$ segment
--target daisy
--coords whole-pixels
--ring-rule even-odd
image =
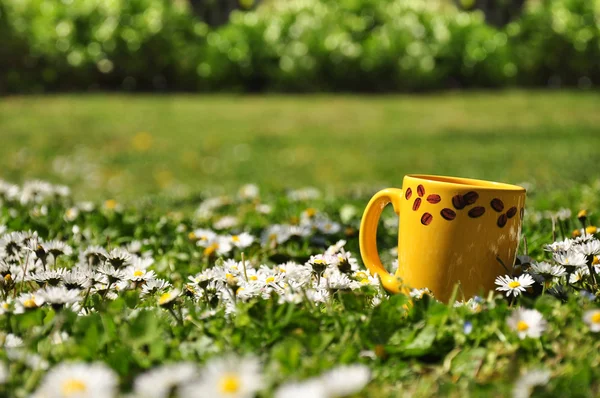
[[[217,234],[211,230],[207,229],[196,229],[189,234],[190,239],[195,240],[199,242],[206,242],[204,243],[197,243],[198,247],[199,246],[207,247],[209,241],[212,241],[215,237],[216,239]]]
[[[233,235],[229,237],[230,240],[232,245],[240,249],[243,249],[248,247],[251,246],[255,239],[253,236],[245,232],[242,233],[237,235]]]
[[[116,269],[113,265],[107,263],[102,265],[98,269],[98,274],[108,277],[108,282],[111,284],[125,279],[125,271],[120,269]]]
[[[516,331],[520,339],[525,339],[526,337],[539,338],[546,328],[547,323],[540,312],[536,310],[519,308],[519,309],[513,311],[511,315],[507,320],[508,325],[512,330]]]
[[[546,262],[538,262],[540,263],[533,262],[530,267],[529,272],[537,275],[541,275],[545,280],[550,280],[553,278],[560,278],[566,274],[566,269],[559,265],[552,265]]]
[[[426,295],[433,296],[431,292],[428,288],[424,288],[422,289],[412,289],[410,293],[410,297],[418,299],[422,299],[424,295]]]
[[[536,386],[542,386],[546,385],[549,381],[551,375],[549,371],[541,370],[534,370],[527,372],[521,376],[519,378],[515,383],[513,390],[513,398],[529,398],[533,391]]]
[[[0,301],[0,315],[10,313],[14,311],[14,302],[12,298],[8,297],[5,301]]]
[[[99,363],[86,364],[88,363],[60,363],[49,371],[44,378],[35,394],[36,397],[75,398],[111,398],[115,397],[118,390],[118,379],[116,373],[103,364]]]
[[[584,321],[589,327],[592,332],[600,332],[600,310],[596,309],[592,310],[589,310],[584,313],[583,319]]]
[[[551,252],[557,253],[558,252],[565,252],[569,250],[572,246],[573,243],[571,239],[566,238],[562,241],[558,241],[554,242],[551,244],[544,245],[544,250]]]
[[[152,279],[147,281],[142,287],[141,295],[144,296],[156,293],[163,290],[171,287],[171,283],[165,280],[161,279]]]
[[[253,184],[248,184],[244,185],[239,189],[238,194],[239,198],[244,200],[253,199],[257,198],[259,195],[259,189],[257,185]]]
[[[289,191],[287,195],[291,201],[306,201],[310,200],[317,199],[321,196],[321,192],[317,188],[311,187],[300,188],[302,189],[293,190]]]
[[[263,233],[261,238],[261,242],[264,246],[281,244],[287,241],[291,236],[289,229],[287,225],[274,224],[265,229]]]
[[[580,252],[574,250],[570,250],[572,251],[555,253],[553,255],[554,260],[559,264],[565,267],[568,271],[573,272],[576,268],[583,267],[587,266],[587,260],[586,255]]]
[[[11,348],[18,348],[23,346],[23,340],[19,337],[11,333],[7,333],[4,339],[3,346],[8,349]]]
[[[89,271],[82,269],[73,269],[63,275],[63,282],[64,286],[68,289],[84,289],[90,287],[92,280],[93,273]]]
[[[108,256],[108,252],[103,248],[99,246],[90,246],[80,254],[80,261],[85,264],[89,266],[98,266],[104,262]]]
[[[322,233],[328,235],[332,235],[337,233],[341,230],[341,226],[339,223],[328,220],[324,220],[316,223],[316,228]]]
[[[574,249],[579,252],[587,256],[592,256],[596,255],[600,253],[600,240],[594,239],[583,243],[579,245],[574,246]]]
[[[269,214],[272,212],[272,208],[270,205],[266,204],[257,204],[255,208],[258,213],[265,214]]]
[[[250,398],[255,396],[257,392],[263,389],[265,385],[260,364],[257,358],[251,357],[242,358],[234,356],[227,356],[227,357],[212,359],[208,362],[202,371],[202,378],[195,383],[191,383],[181,388],[180,393],[180,398],[206,397],[217,398],[221,397],[232,398]]]
[[[162,306],[167,307],[173,304],[176,299],[180,296],[181,292],[180,290],[176,288],[164,293],[159,297],[158,302],[159,306]]]
[[[74,289],[69,291],[65,286],[57,287],[51,286],[37,291],[36,294],[40,296],[45,302],[45,303],[50,304],[53,308],[58,309],[62,308],[65,304],[72,304],[81,301],[80,290]]]
[[[588,276],[589,276],[589,269],[586,267],[582,267],[575,269],[575,270],[569,277],[569,283],[571,284],[575,284],[582,281]]]
[[[293,382],[287,383],[281,386],[275,391],[274,398],[304,398],[308,397],[313,398],[328,398],[324,387],[320,380],[316,378],[312,378],[303,382]]]
[[[22,313],[28,310],[32,310],[38,308],[44,304],[44,300],[41,296],[30,293],[21,293],[17,298],[15,309],[14,313]]]
[[[54,240],[42,243],[40,243],[45,252],[49,253],[56,259],[59,255],[64,255],[68,256],[72,254],[73,250],[70,246],[61,241]]]
[[[124,276],[125,280],[136,282],[141,282],[146,281],[150,279],[154,279],[156,276],[155,272],[151,270],[147,270],[143,268],[138,268],[134,266],[130,266],[124,269]]]
[[[323,374],[320,378],[326,392],[326,396],[331,398],[338,397],[343,397],[355,394],[361,391],[369,382],[371,378],[371,373],[368,367],[356,364],[358,365],[352,365],[340,366],[329,371]]]
[[[181,363],[164,365],[150,370],[137,377],[134,382],[134,393],[136,397],[145,398],[167,398],[173,395],[178,387],[191,381],[198,376],[198,370],[196,366],[191,363],[185,362]]]
[[[517,297],[528,288],[535,283],[531,276],[527,274],[522,275],[514,278],[507,275],[496,277],[495,284],[499,286],[495,289],[498,291],[505,291],[508,298],[511,294]]]
[[[80,210],[76,207],[71,207],[66,210],[63,218],[64,218],[65,221],[70,222],[74,221],[78,216],[80,212]]]
[[[232,216],[225,216],[220,218],[220,219],[213,223],[213,227],[218,230],[229,229],[234,227],[238,225],[239,221],[236,217]]]
[[[112,250],[106,255],[106,261],[114,267],[118,269],[131,264],[132,260],[132,255],[126,249],[118,247]]]
[[[64,268],[58,268],[54,270],[44,271],[40,272],[29,275],[26,279],[35,281],[40,284],[47,284],[53,286],[57,286],[61,282],[62,282],[65,274],[69,272]]]

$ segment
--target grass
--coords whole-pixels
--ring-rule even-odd
[[[537,260],[552,260],[542,245],[552,242],[553,223],[536,210],[586,207],[593,211],[600,208],[600,184],[595,183],[600,139],[599,93],[504,92],[391,97],[303,96],[299,97],[73,96],[4,98],[0,105],[0,177],[15,182],[39,177],[71,185],[74,196],[95,199],[94,210],[53,194],[28,204],[0,191],[0,227],[12,231],[38,231],[41,240],[58,240],[74,250],[51,261],[38,245],[29,271],[42,275],[43,267],[76,269],[85,250],[95,244],[111,250],[135,242],[131,250],[155,260],[151,270],[186,293],[168,304],[160,303],[168,289],[142,294],[143,283],[127,283],[118,287],[95,282],[94,290],[82,289],[77,297],[87,314],[80,316],[55,304],[15,311],[22,294],[47,288],[49,283],[19,280],[20,271],[33,255],[17,235],[0,235],[17,243],[18,254],[0,250],[0,308],[13,312],[0,315],[0,370],[8,369],[8,380],[0,385],[0,396],[29,397],[49,375],[39,362],[51,367],[74,361],[104,363],[118,376],[120,392],[129,393],[138,375],[165,364],[191,361],[199,366],[232,352],[259,358],[267,378],[261,398],[270,398],[280,384],[319,375],[336,365],[362,363],[372,371],[373,381],[356,396],[383,397],[411,396],[510,396],[520,375],[538,368],[549,372],[550,382],[535,391],[540,396],[599,396],[600,342],[583,317],[600,306],[580,289],[600,294],[600,285],[589,278],[567,284],[565,278],[538,283],[515,301],[491,295],[475,308],[450,306],[425,297],[409,305],[405,295],[389,296],[377,288],[328,289],[330,296],[322,303],[308,299],[307,293],[296,303],[280,303],[276,292],[268,299],[239,297],[238,282],[250,289],[245,266],[264,264],[274,273],[283,274],[279,264],[291,260],[301,263],[343,238],[358,261],[357,269],[365,268],[359,260],[357,229],[363,207],[373,188],[380,185],[401,186],[401,175],[411,172],[451,174],[514,182],[529,181],[538,187],[529,193],[523,232],[528,242],[528,253]],[[258,239],[251,247],[222,254],[236,279],[208,288],[200,282],[191,283],[188,276],[219,271],[223,260],[197,242],[196,229],[211,228],[226,215],[239,219],[239,227],[217,231],[221,236],[247,231]],[[198,190],[233,192],[239,185],[253,181],[262,187],[260,199],[246,200],[232,196],[209,215],[192,214],[171,201],[168,208],[105,201],[109,196],[133,202],[141,196],[160,197],[174,194],[195,207],[200,200],[188,192]],[[309,209],[342,224],[339,231],[329,236],[311,227],[309,237],[293,238],[276,245],[257,242],[270,225],[294,223]],[[539,338],[520,339],[506,321],[518,307],[537,309],[549,325]],[[314,201],[290,201],[277,189],[313,185],[343,194]],[[380,226],[378,243],[385,263],[390,265],[398,228],[386,221]],[[320,284],[322,269],[309,263],[311,279],[302,289]],[[18,350],[6,348],[9,333],[24,340]],[[574,213],[559,229],[569,232],[579,225]],[[271,206],[271,214],[259,213],[258,202]],[[70,337],[57,343],[60,330]],[[591,224],[598,225],[598,216],[591,213]],[[384,218],[397,219],[389,208]],[[368,188],[353,196],[355,187]],[[585,259],[592,268],[592,255]]]
[[[40,97],[8,97],[0,101],[0,167],[4,178],[18,182],[28,178],[42,178],[70,184],[80,195],[104,194],[129,199],[148,193],[165,192],[176,194],[201,189],[229,191],[243,183],[254,182],[265,188],[276,189],[309,185],[343,191],[356,187],[399,186],[403,175],[412,172],[467,176],[517,183],[524,181],[536,184],[543,192],[590,181],[597,176],[600,140],[599,93],[543,91],[537,92],[509,91],[484,93],[457,93],[411,96],[358,97],[354,96],[182,96],[71,95]]]

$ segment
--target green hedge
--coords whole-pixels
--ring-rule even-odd
[[[229,24],[214,29],[195,18],[184,0],[0,0],[0,92],[106,89],[126,90],[257,91],[408,91],[462,87],[496,87],[510,85],[576,85],[588,87],[600,81],[600,0],[532,0],[521,17],[501,29],[486,25],[482,14],[459,11],[446,2],[442,4],[429,0],[273,0],[253,11],[232,13]]]

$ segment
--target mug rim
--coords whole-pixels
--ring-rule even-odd
[[[422,174],[408,174],[404,177],[414,178],[412,179],[427,181],[428,183],[448,185],[457,187],[468,188],[492,191],[496,190],[505,191],[525,193],[526,189],[520,186],[516,185],[498,182],[470,178]]]

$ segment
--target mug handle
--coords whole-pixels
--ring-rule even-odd
[[[402,190],[395,188],[386,188],[376,193],[368,203],[363,215],[361,222],[359,234],[359,240],[361,255],[364,263],[372,275],[378,275],[385,289],[393,293],[399,293],[401,290],[401,282],[387,271],[382,264],[378,253],[376,240],[378,223],[382,212],[386,205],[392,203],[394,211],[397,215],[400,215],[400,206],[402,195]]]

